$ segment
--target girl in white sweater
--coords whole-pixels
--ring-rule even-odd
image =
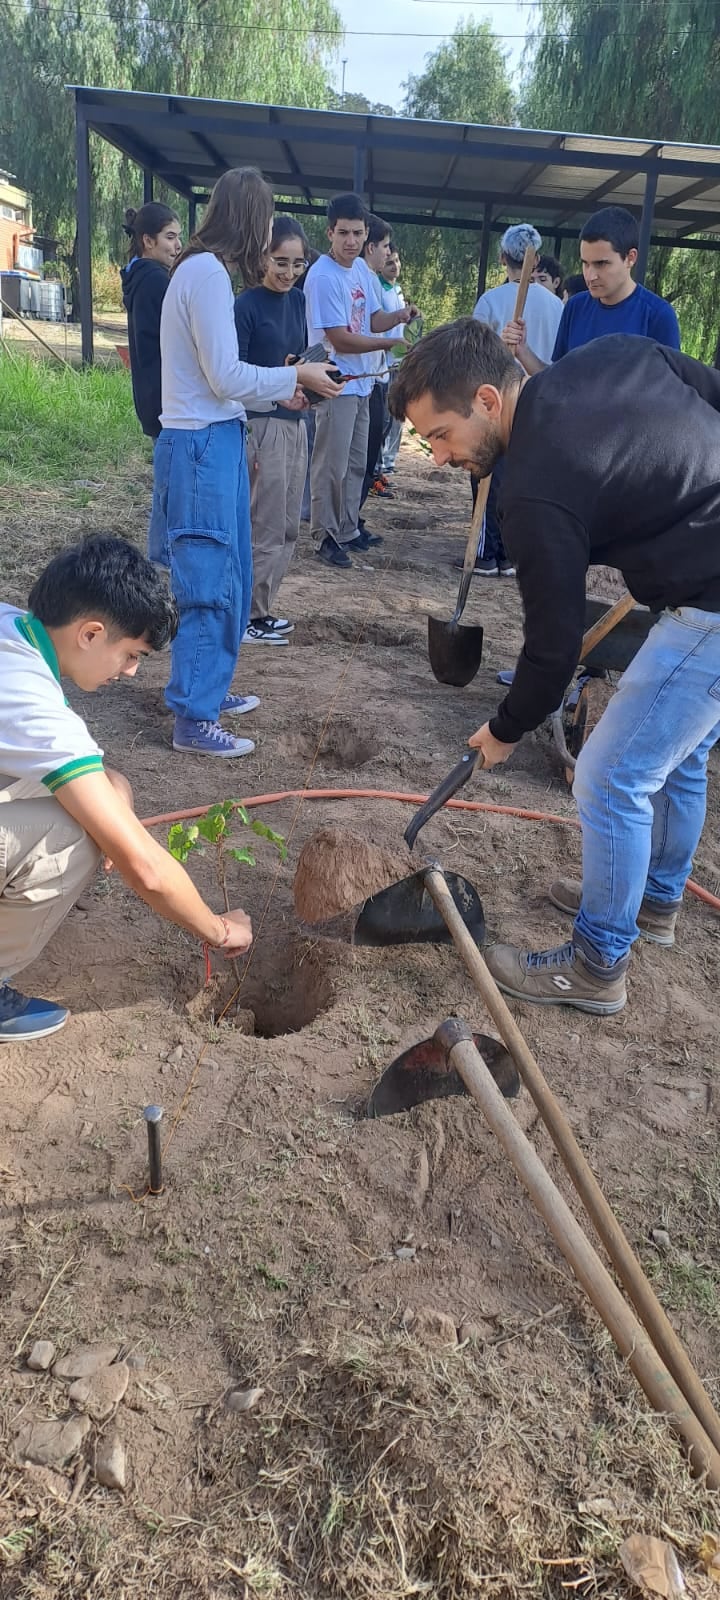
[[[231,270],[251,285],[261,281],[272,226],[273,198],[269,187],[255,169],[243,168],[227,171],[214,187],[203,221],[178,259],[163,303],[160,333],[162,373],[162,427],[154,455],[155,492],[166,519],[171,586],[180,612],[180,625],[172,647],[172,668],[165,700],[175,715],[173,749],[227,757],[251,753],[254,742],[231,735],[219,722],[220,713],[253,711],[259,699],[230,693],[240,642],[247,626],[252,590],[252,566],[249,487],[245,450],[245,406],[271,401],[302,410],[305,387],[329,399],[339,393],[326,364],[301,363],[292,367],[260,368],[238,360]]]

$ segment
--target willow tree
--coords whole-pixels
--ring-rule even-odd
[[[538,24],[528,43],[520,115],[525,126],[640,138],[662,142],[720,142],[720,8],[715,0],[540,0]],[[717,338],[720,271],[715,254],[659,249],[652,251],[647,282],[675,302],[685,350],[709,359]],[[566,251],[568,267],[572,252]]]

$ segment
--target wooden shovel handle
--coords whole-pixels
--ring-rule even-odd
[[[449,931],[456,948],[550,1134],[580,1198],[633,1305],[656,1348],[716,1449],[720,1452],[720,1419],[576,1140],[570,1126],[453,901],[442,870],[432,867],[424,873],[425,886]]]
[[[579,662],[583,662],[590,653],[623,618],[632,610],[635,603],[632,596],[627,591],[596,622],[584,635],[579,658]]]
[[[655,1411],[669,1418],[671,1427],[685,1441],[694,1475],[706,1474],[708,1487],[720,1487],[720,1456],[652,1344],[549,1175],[541,1159],[509,1110],[469,1032],[456,1018],[440,1027],[434,1041],[445,1045],[446,1058],[476,1102],[560,1250],[611,1335]]]
[[[533,246],[529,245],[525,252],[521,274],[518,284],[518,288],[513,317],[514,322],[520,320],[523,316],[529,287],[537,256],[537,252]]]

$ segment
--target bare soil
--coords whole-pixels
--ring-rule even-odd
[[[190,937],[154,917],[116,876],[101,876],[23,983],[72,1007],[68,1028],[43,1044],[2,1050],[0,1158],[1,1343],[0,1594],[4,1600],[148,1600],[255,1600],[356,1600],[633,1594],[616,1549],[635,1530],[674,1539],[693,1594],[711,1592],[696,1560],[701,1527],[720,1522],[718,1500],[692,1481],[667,1424],[653,1417],[470,1101],[450,1100],[393,1119],[362,1120],[369,1093],[386,1064],[452,1013],[487,1031],[488,1019],[451,948],[353,948],[345,926],[329,937],[297,922],[291,886],[302,846],[319,828],[344,829],[397,856],[411,807],[388,800],[329,799],[262,806],[258,814],[289,840],[285,866],[258,840],[256,870],[230,863],[230,899],[251,911],[256,942],[242,966],[237,1019],[213,1017],[230,991],[224,964],[206,994],[202,952]],[[261,709],[243,723],[257,739],[256,754],[233,765],[173,754],[162,698],[164,659],[144,664],[138,680],[74,699],[113,763],[128,772],[143,817],[224,799],[308,787],[429,792],[497,702],[496,671],[512,664],[522,635],[518,594],[512,580],[474,580],[466,620],[485,625],[485,660],[467,690],[437,685],[427,665],[426,615],[451,615],[470,505],[465,482],[403,447],[393,501],[371,503],[369,521],[386,539],[347,573],[320,568],[305,538],[282,592],[283,611],[298,621],[291,646],[243,648],[234,686],[261,693]],[[559,1010],[516,1007],[516,1015],[717,1404],[720,1399],[720,1162],[718,1158],[718,916],[688,897],[673,951],[639,944],[633,956],[628,1009],[607,1022]],[[477,885],[491,935],[543,946],[563,939],[567,925],[545,898],[552,877],[579,868],[578,832],[495,814],[443,813],[427,827],[423,848]],[[79,1339],[111,1341],[139,1360],[116,1420],[129,1452],[124,1496],[67,1469],[53,1474],[15,1464],[13,1442],[27,1420],[66,1414],[64,1386],[23,1364],[33,1338],[52,1339],[62,1353]],[[21,601],[48,551],[111,517],[114,529],[142,538],[150,491],[148,467],[129,463],[126,476],[80,509],[40,492],[4,502],[5,595]],[[544,730],[519,746],[511,764],[476,781],[472,798],[573,816],[573,804]],[[165,1191],[148,1198],[143,1105],[165,1106]],[[717,760],[695,876],[716,892],[720,883]],[[512,1106],[566,1196],[569,1185],[525,1093]],[[202,892],[220,903],[211,857],[191,859]],[[263,1389],[247,1414],[225,1408],[229,1390]],[[659,1227],[669,1236],[662,1251],[649,1238]]]

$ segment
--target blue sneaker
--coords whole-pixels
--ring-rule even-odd
[[[221,704],[220,713],[244,714],[252,711],[260,706],[260,698],[254,695],[242,696],[228,693]]]
[[[196,721],[176,715],[174,726],[173,741],[173,750],[182,752],[202,754],[227,758],[239,757],[253,752],[255,747],[252,740],[239,738],[227,732],[218,722],[208,721]]]
[[[44,1037],[61,1029],[68,1020],[69,1011],[54,1003],[35,998],[26,997],[3,982],[0,986],[0,1041],[21,1042]]]

